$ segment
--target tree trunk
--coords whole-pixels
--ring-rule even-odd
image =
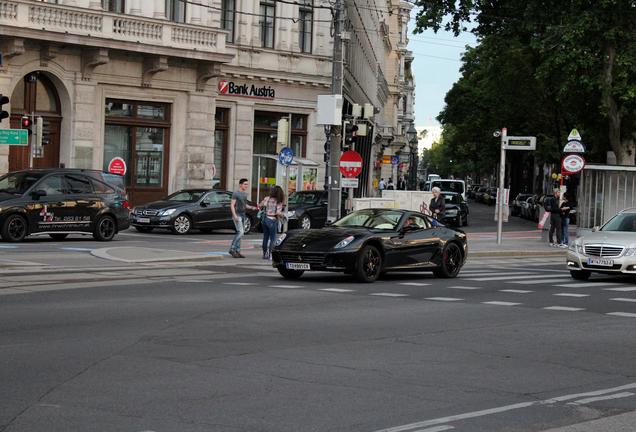
[[[603,102],[607,110],[608,126],[608,136],[610,145],[616,156],[618,165],[635,165],[634,143],[633,140],[621,140],[622,114],[620,109],[613,94],[613,72],[616,56],[616,47],[612,44],[608,42],[604,47],[605,61],[603,69]]]

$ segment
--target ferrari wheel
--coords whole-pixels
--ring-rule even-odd
[[[380,251],[375,247],[367,244],[360,252],[358,256],[357,264],[354,275],[358,281],[366,283],[373,282],[378,279],[382,271],[382,257]]]
[[[442,261],[440,267],[433,271],[436,277],[447,278],[452,278],[456,277],[460,270],[462,265],[462,254],[458,245],[454,243],[447,244],[442,253]]]
[[[582,270],[571,270],[570,273],[571,277],[576,280],[586,281],[590,278],[591,274],[591,272],[590,271]]]
[[[291,270],[284,267],[279,267],[277,268],[279,272],[285,279],[296,280],[300,278],[304,273],[304,271],[302,270]]]

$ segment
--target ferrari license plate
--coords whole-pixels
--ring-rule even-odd
[[[310,264],[308,263],[292,263],[288,262],[287,264],[286,262],[286,268],[290,270],[310,270]]]
[[[139,223],[150,223],[150,218],[138,218],[137,221]]]
[[[612,267],[614,264],[613,260],[608,259],[596,258],[588,258],[587,264],[590,265],[603,266],[608,267]]]

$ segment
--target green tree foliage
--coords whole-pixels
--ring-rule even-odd
[[[537,162],[557,162],[568,133],[573,126],[579,128],[590,151],[588,158],[602,162],[606,150],[613,149],[620,164],[634,164],[636,128],[636,5],[632,0],[417,0],[422,8],[417,17],[416,31],[445,28],[459,35],[470,24],[480,43],[477,47],[468,49],[463,59],[462,77],[446,95],[446,107],[438,118],[444,126],[444,142],[454,160],[468,160],[460,166],[464,172],[490,172],[497,163],[498,141],[491,136],[493,131],[505,125],[513,135],[533,134],[538,136]]]

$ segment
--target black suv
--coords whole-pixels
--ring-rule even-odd
[[[65,169],[34,169],[10,173],[0,177],[0,235],[4,241],[15,242],[23,240],[27,235],[46,234],[56,240],[62,240],[72,233],[91,233],[97,241],[111,241],[116,233],[129,227],[129,204],[125,192],[119,187],[108,182],[108,174],[93,170]]]

